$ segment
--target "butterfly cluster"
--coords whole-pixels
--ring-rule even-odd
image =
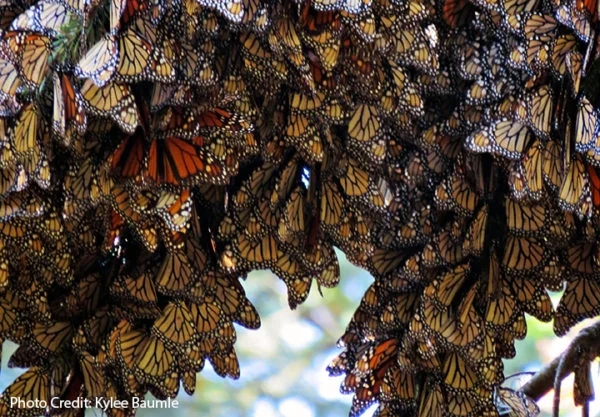
[[[536,415],[535,404],[521,394],[502,387],[502,359],[515,356],[514,340],[526,337],[525,313],[553,323],[559,336],[582,319],[600,314],[597,235],[600,203],[600,129],[594,83],[596,6],[594,1],[556,0],[323,0],[269,2],[257,0],[0,0],[0,337],[20,344],[9,365],[30,368],[0,396],[0,414],[12,417],[41,415],[82,415],[83,410],[50,410],[10,407],[10,399],[111,398],[125,401],[149,392],[160,398],[177,396],[180,385],[190,394],[207,359],[221,376],[239,377],[233,322],[254,329],[261,323],[239,280],[253,269],[272,269],[286,284],[292,309],[305,300],[312,286],[335,287],[340,274],[334,246],[375,277],[339,344],[346,350],[328,367],[331,374],[345,375],[341,391],[354,393],[351,417],[378,401],[378,415],[496,416],[508,409],[521,416]],[[547,292],[566,288],[555,312]],[[133,416],[135,409],[107,409],[109,416]],[[588,391],[577,393],[582,403],[594,395]]]
[[[556,335],[563,335],[578,321],[598,314],[598,277],[597,232],[599,204],[597,94],[591,86],[594,79],[596,2],[492,1],[450,1],[433,4],[437,13],[430,17],[438,42],[434,51],[440,70],[417,75],[424,114],[407,138],[399,130],[388,144],[387,176],[393,189],[402,189],[400,204],[391,210],[391,223],[379,235],[372,229],[375,252],[365,266],[376,276],[340,343],[346,350],[328,367],[331,375],[345,375],[342,392],[355,392],[350,416],[354,416],[378,400],[377,415],[459,416],[476,415],[496,416],[508,407],[518,416],[536,416],[537,410],[531,400],[497,389],[503,380],[502,359],[515,356],[514,340],[526,337],[525,313],[547,322],[553,319]],[[582,383],[576,391],[578,405],[593,397],[589,383]],[[565,290],[555,312],[547,292]],[[589,377],[583,365],[577,373],[583,382]],[[402,147],[395,155],[390,145],[399,142]]]

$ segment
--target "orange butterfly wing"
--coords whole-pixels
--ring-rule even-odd
[[[111,166],[114,172],[125,177],[134,177],[140,174],[143,165],[144,143],[144,137],[141,129],[138,129],[134,134],[124,139],[113,153],[111,161]]]
[[[204,154],[200,148],[191,143],[179,138],[170,136],[162,140],[155,139],[151,145],[148,154],[148,159],[147,172],[151,179],[160,184],[165,183],[173,185],[179,185],[181,181],[197,174],[203,173],[211,177],[218,177],[222,172],[222,168],[215,164],[207,163]]]

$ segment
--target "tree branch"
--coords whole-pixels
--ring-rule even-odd
[[[555,387],[555,392],[560,390],[560,382],[574,371],[577,364],[577,359],[585,350],[591,360],[600,355],[600,321],[599,321],[582,330],[573,340],[565,351],[558,357],[535,374],[522,388],[523,393],[537,401]],[[555,398],[555,409],[558,409],[558,395]]]
[[[536,401],[540,399],[553,388],[557,368],[562,356],[556,358],[549,364],[544,367],[533,376],[521,389],[526,395]]]

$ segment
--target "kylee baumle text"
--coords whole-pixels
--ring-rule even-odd
[[[174,408],[178,408],[179,404],[178,400],[170,399],[163,400],[151,399],[147,399],[134,397],[130,400],[104,399],[101,398],[91,399],[79,397],[73,400],[64,400],[59,397],[55,397],[48,401],[36,399],[34,400],[24,400],[17,397],[12,397],[10,401],[10,407],[22,409],[36,409],[59,408],[67,409],[82,408],[97,408],[106,411],[110,408],[155,408],[159,409]]]

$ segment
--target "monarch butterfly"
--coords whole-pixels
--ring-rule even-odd
[[[520,199],[524,195],[529,195],[533,199],[537,199],[541,196],[543,188],[543,168],[544,146],[539,140],[536,140],[525,153],[520,161],[517,162],[512,170],[509,178],[515,198]]]
[[[169,107],[159,123],[163,126],[161,130],[165,135],[172,136],[176,136],[185,139],[199,141],[204,141],[204,137],[200,137],[199,126],[197,120],[197,114],[191,110],[179,107]]]
[[[118,47],[119,53],[118,58],[117,73],[120,75],[119,80],[123,82],[140,81],[150,62],[151,56],[154,46],[137,32],[132,26],[123,33],[118,36]]]
[[[398,401],[402,404],[412,404],[418,388],[414,373],[402,371],[398,366],[392,366],[387,371],[382,382],[380,399],[382,403],[384,402],[393,402]]]
[[[575,148],[578,152],[585,153],[596,143],[598,137],[597,126],[596,128],[598,116],[593,106],[585,96],[580,96],[578,103],[578,107],[575,132]]]
[[[277,182],[274,187],[270,198],[269,207],[274,212],[278,210],[285,203],[288,196],[298,181],[299,162],[296,158],[292,158],[282,169]]]
[[[297,187],[291,193],[285,206],[283,215],[280,220],[278,230],[278,237],[284,241],[291,242],[297,241],[298,235],[304,234],[308,225],[308,219],[305,220],[305,211],[306,199],[303,188]]]
[[[527,102],[527,106],[528,122],[535,132],[544,137],[550,133],[551,127],[551,120],[553,112],[554,99],[552,91],[548,85],[543,85],[529,96]]]
[[[453,209],[465,214],[474,212],[479,201],[479,197],[476,192],[459,172],[457,172],[437,187],[435,191],[435,199],[441,209]]]
[[[338,80],[336,76],[328,73],[325,66],[334,67],[337,63],[339,52],[339,38],[333,38],[334,42],[330,47],[324,48],[318,45],[315,52],[320,53],[320,56],[309,50],[308,55],[310,75],[314,81],[310,83],[309,88],[312,90],[316,89],[312,86],[315,82],[320,86],[330,90],[334,89],[338,84]],[[324,59],[325,63],[322,63],[322,59]]]
[[[223,317],[222,319],[223,314],[218,304],[208,301],[200,303],[190,303],[190,309],[197,331],[203,336],[210,336],[214,331],[219,329],[222,325]]]
[[[51,40],[46,36],[40,34],[11,31],[4,34],[3,40],[6,42],[6,49],[12,61],[18,69],[23,81],[32,88],[38,88],[45,77],[51,50]]]
[[[224,108],[216,107],[215,108],[201,112],[195,117],[195,121],[198,125],[199,133],[209,133],[216,128],[220,128],[229,135],[234,134],[242,134],[250,132],[252,128],[251,124],[238,114]]]
[[[87,120],[81,96],[75,89],[68,76],[64,74],[58,75],[55,71],[53,74],[54,92],[53,101],[53,131],[62,138],[65,144],[70,144],[70,137],[71,135],[70,128],[72,124],[79,134],[83,134],[87,126]]]
[[[126,133],[133,134],[140,121],[139,113],[133,96],[130,92],[128,86],[124,84],[111,83],[103,87],[98,87],[91,78],[85,81],[81,89],[81,94],[83,98],[86,109],[91,113],[98,116],[112,118]]]
[[[135,204],[135,195],[127,188],[117,183],[111,190],[111,200],[113,211],[115,211],[114,215],[121,217],[121,216],[128,220],[135,222],[139,222],[141,220],[140,213]],[[122,219],[116,223],[120,225],[123,223]]]
[[[91,48],[87,52],[80,60],[74,70],[75,75],[81,78],[89,78],[97,88],[103,88],[111,80],[119,62],[119,49],[116,36],[112,34],[107,34]]]
[[[552,43],[551,60],[553,70],[561,77],[567,73],[567,65],[566,61],[568,53],[576,49],[577,41],[574,35],[570,34],[562,34],[556,38],[556,40]]]
[[[133,20],[148,10],[150,2],[143,0],[111,0],[110,7],[110,31],[108,32],[114,33],[118,32],[121,27],[126,26]]]
[[[295,67],[301,70],[306,67],[306,59],[303,53],[301,41],[295,28],[294,22],[288,17],[284,15],[279,17],[274,23],[272,30],[273,37],[271,41],[273,50],[280,51],[286,54],[288,58]]]
[[[588,164],[587,169],[589,175],[593,206],[597,208],[600,207],[600,177],[597,172],[595,167]]]
[[[208,284],[215,290],[215,297],[219,302],[222,309],[232,320],[248,328],[257,328],[260,324],[260,319],[257,312],[252,304],[245,296],[243,288],[238,281],[230,278],[224,275],[212,273],[208,275],[209,279],[214,277],[214,281],[208,279]],[[210,285],[211,281],[214,282],[214,286]]]
[[[383,277],[387,275],[393,271],[397,268],[402,264],[404,260],[401,252],[389,250],[377,249],[373,254],[373,255],[370,259],[372,266],[370,269],[376,274]]]
[[[61,349],[66,341],[70,340],[73,330],[70,322],[57,322],[49,326],[39,323],[33,328],[33,335],[37,343],[34,347],[41,355],[46,356],[49,352],[54,353]]]
[[[147,154],[147,171],[149,176],[154,182],[159,184],[164,183],[176,185],[189,177],[200,176],[204,179],[218,183],[223,182],[223,176],[227,174],[223,166],[212,162],[208,153],[198,146],[176,137],[166,137],[164,140],[154,139],[151,144]]]
[[[60,3],[53,3],[49,1],[41,1],[31,7],[24,13],[12,22],[11,29],[17,31],[31,31],[40,32],[51,37],[55,38],[59,36],[61,27],[68,24],[71,20],[73,16],[66,6]]]
[[[508,65],[513,68],[531,74],[532,69],[538,70],[544,67],[546,63],[546,61],[543,56],[547,51],[542,47],[536,48],[532,48],[532,46],[538,46],[540,41],[536,40],[533,40],[528,43],[528,48],[523,45],[516,45],[510,52],[508,59]]]
[[[115,327],[116,340],[115,351],[116,357],[122,366],[126,367],[126,369],[133,370],[135,363],[146,344],[147,340],[147,335],[142,331],[138,330],[134,330],[131,328],[125,328],[120,329]]]
[[[505,12],[509,16],[514,16],[519,15],[524,13],[522,12],[532,12],[534,8],[535,8],[537,4],[537,0],[507,0],[502,3]]]
[[[227,377],[228,376],[234,379],[238,379],[240,375],[239,360],[238,362],[237,356],[234,349],[230,348],[227,352],[213,351],[209,353],[208,357],[214,369],[217,374],[223,377]]]
[[[295,309],[297,306],[305,301],[309,294],[310,289],[312,281],[312,277],[308,276],[294,276],[289,278],[284,279],[288,292],[288,303],[291,309]]]
[[[123,278],[117,277],[113,282],[110,290],[113,295],[133,300],[141,304],[150,303],[155,303],[157,300],[157,294],[155,286],[150,273],[141,273],[137,277],[127,276]]]
[[[290,253],[291,251],[277,253],[278,257],[271,267],[274,273],[275,273],[285,281],[292,281],[295,277],[304,275],[308,275],[305,269],[306,269],[298,259]]]
[[[0,117],[11,116],[15,114],[20,110],[21,106],[17,99],[13,96],[8,95],[0,91]],[[2,68],[0,68],[0,82],[3,77],[1,73]],[[0,67],[2,66],[0,61]],[[16,76],[13,73],[12,76]]]
[[[122,140],[110,158],[111,165],[113,172],[124,177],[135,177],[141,174],[144,160],[144,137],[142,128],[139,128],[135,130],[134,134]]]
[[[291,139],[292,143],[296,143],[296,141],[304,140],[307,136],[314,132],[315,128],[310,124],[309,118],[300,113],[294,112],[290,113],[288,126],[286,130],[286,135]]]
[[[515,297],[523,311],[537,318],[541,321],[547,322],[551,320],[554,313],[554,309],[549,296],[545,289],[536,281],[516,278],[512,280],[512,287]]]
[[[516,320],[515,315],[519,314],[516,302],[510,290],[506,287],[500,287],[500,290],[496,291],[488,300],[486,308],[485,319],[487,322],[494,326],[501,327],[511,323]],[[488,285],[488,291],[493,287]]]
[[[240,23],[245,15],[248,3],[255,5],[255,2],[251,0],[228,0],[216,4],[210,1],[206,0],[201,0],[199,3],[204,6],[216,9],[220,13],[226,18],[231,21],[235,23]]]
[[[471,288],[467,293],[465,297],[458,306],[457,311],[457,332],[452,335],[449,339],[450,342],[467,349],[474,348],[479,349],[478,345],[482,340],[485,334],[482,330],[484,326],[483,320],[475,308],[474,303],[479,291],[479,285],[475,284]]]
[[[408,324],[413,314],[413,309],[416,303],[418,296],[416,293],[412,293],[408,292],[391,298],[388,304],[384,308],[380,320],[383,327],[395,327]]]
[[[457,39],[456,44],[460,45],[459,54],[460,59],[458,68],[462,77],[467,80],[475,80],[480,77],[480,76],[484,70],[484,64],[482,60],[481,52],[474,45],[467,41],[465,37],[461,33],[460,37]]]
[[[365,351],[362,354],[358,356],[355,366],[355,370],[361,373],[366,374],[370,372],[377,371],[380,367],[387,366],[390,361],[393,361],[399,347],[399,340],[393,338],[382,342],[367,346]]]
[[[442,7],[442,15],[444,20],[450,27],[454,28],[464,26],[471,18],[474,12],[473,6],[467,0],[446,0],[441,3]]]
[[[88,352],[83,351],[81,355],[79,362],[83,376],[84,386],[88,397],[94,398],[103,396],[105,392],[106,388],[105,389],[104,375],[98,367],[98,365],[94,357]]]
[[[117,77],[121,82],[134,82],[147,79],[155,81],[166,82],[173,81],[175,76],[175,70],[170,60],[165,54],[162,48],[155,44],[150,43],[142,34],[132,27],[128,29],[118,37],[119,51],[119,60],[116,71]]]
[[[156,281],[159,292],[167,294],[182,294],[188,291],[193,282],[193,270],[186,255],[180,249],[167,254],[157,274]]]
[[[449,392],[446,399],[447,409],[451,414],[456,415],[469,415],[473,410],[476,406],[475,401],[476,401],[473,397],[466,394],[459,393]]]
[[[578,37],[585,43],[589,42],[590,36],[592,32],[592,27],[588,10],[584,8],[583,10],[577,6],[573,7],[578,2],[570,2],[567,4],[563,4],[558,7],[555,13],[557,21],[573,30]]]
[[[201,49],[193,47],[187,44],[183,43],[177,47],[181,48],[177,56],[180,57],[180,61],[175,63],[184,77],[189,83],[200,86],[209,86],[214,84],[217,80],[217,75],[213,67],[213,62],[206,57],[208,54]],[[242,89],[238,90],[236,88],[236,95],[239,91],[243,91]]]
[[[513,331],[506,329],[500,333],[497,337],[497,352],[500,357],[505,358],[514,358],[516,354],[515,343],[514,344],[515,337]]]
[[[196,330],[193,324],[192,314],[184,302],[170,302],[163,310],[160,318],[155,321],[153,325],[152,330],[156,336],[165,338],[174,343],[183,344],[191,340],[196,335]]]
[[[539,269],[543,264],[546,259],[546,252],[541,242],[537,238],[532,238],[509,236],[506,241],[503,261],[503,265],[510,270],[517,272],[525,272]]]
[[[586,200],[590,198],[590,190],[588,173],[585,168],[585,164],[577,154],[570,163],[561,185],[559,192],[560,206],[567,210],[576,211],[584,215],[588,215],[591,213],[584,213],[582,208]]]
[[[503,119],[494,123],[489,129],[482,130],[470,136],[467,140],[467,146],[472,150],[478,152],[487,152],[497,154],[510,159],[516,159],[521,158],[531,141],[531,134],[528,128],[523,124],[517,121]]]
[[[0,322],[0,337],[4,338],[9,330],[13,327],[17,318],[17,312],[14,307],[4,300],[0,301],[0,311],[2,314],[2,319]]]
[[[325,95],[319,91],[314,95],[308,95],[297,92],[289,94],[289,101],[290,107],[296,111],[309,113],[318,109],[322,106],[325,99]]]
[[[454,337],[457,330],[457,323],[452,311],[448,308],[444,306],[436,306],[433,300],[427,296],[422,298],[422,302],[419,308],[419,314],[422,318],[425,332],[435,337],[434,340],[447,342],[446,340]],[[434,291],[434,286],[432,285],[426,289],[430,292]],[[430,349],[437,350],[436,346],[432,346]]]
[[[468,364],[468,363],[463,360],[458,353],[451,353],[447,355],[443,365],[443,371],[445,375],[444,382],[448,388],[458,391],[465,391],[473,387],[477,378],[475,373]]]
[[[44,409],[39,407],[35,408],[35,404],[45,404],[50,398],[50,377],[44,369],[38,366],[34,366],[18,377],[5,389],[3,397],[0,401],[0,411],[3,415],[10,416],[14,416],[23,414],[32,415],[43,414]],[[15,397],[23,400],[15,406],[10,404],[9,398]],[[39,402],[35,402],[36,398]],[[31,408],[28,404],[32,404]]]
[[[524,30],[526,37],[530,39],[535,37],[541,41],[547,42],[551,40],[554,35],[554,31],[558,24],[556,20],[553,16],[546,14],[542,14],[532,13],[526,21]]]
[[[369,183],[369,177],[366,171],[360,168],[358,162],[350,157],[349,159],[342,161],[342,165],[345,169],[345,173],[339,180],[343,190],[348,196],[359,196],[363,195],[367,192]]]
[[[566,287],[557,308],[553,323],[555,333],[560,336],[565,335],[573,325],[585,318],[597,316],[600,312],[600,301],[598,297],[600,286],[595,280],[582,275],[577,275],[567,282]]]
[[[23,219],[37,217],[43,215],[47,210],[47,208],[43,201],[40,200],[33,195],[24,194],[10,194],[0,204],[0,218],[5,221],[14,218],[19,218]]]
[[[191,190],[186,189],[179,193],[172,193],[164,190],[159,197],[156,203],[155,209],[160,217],[164,220],[170,230],[177,231],[187,226],[192,214],[193,203]]]
[[[418,417],[443,417],[443,410],[446,409],[445,403],[445,399],[439,384],[433,384],[428,381],[425,385],[420,394],[420,400],[418,412]]]
[[[503,412],[505,410],[519,417],[534,417],[540,414],[540,409],[534,401],[522,392],[503,387],[499,387],[494,390],[494,402],[499,412]]]
[[[470,264],[461,264],[451,270],[442,276],[436,291],[432,289],[435,293],[435,301],[441,304],[439,306],[449,307],[452,303],[456,294],[460,289],[470,271]]]
[[[159,338],[152,336],[144,336],[145,340],[143,340],[140,346],[136,351],[135,364],[135,369],[139,370],[143,375],[142,379],[148,380],[152,384],[166,376],[174,361],[174,357]]]
[[[540,204],[533,204],[529,205],[507,198],[505,199],[505,209],[508,229],[515,234],[536,234],[536,232],[545,233],[546,225],[546,219],[547,215],[545,207]]]
[[[21,79],[17,70],[14,64],[9,59],[4,57],[4,55],[0,54],[0,93],[8,98],[14,98],[21,84]]]
[[[362,103],[357,106],[354,114],[351,119],[348,126],[348,133],[351,138],[361,142],[368,142],[374,139],[379,129],[380,124],[378,118],[378,114],[377,109],[373,106]]]
[[[549,186],[554,189],[557,190],[563,185],[563,169],[561,161],[562,150],[559,144],[554,141],[550,141],[545,144],[542,166],[543,174],[544,179]],[[565,185],[565,194],[570,194],[568,182]]]
[[[42,133],[45,129],[44,119],[41,117],[39,108],[33,103],[29,103],[26,107],[23,108],[15,125],[13,138],[14,144],[14,148],[17,154],[29,154],[32,161],[36,163],[40,157],[40,140],[43,135]]]
[[[258,239],[256,243],[247,239],[242,235],[238,236],[237,245],[241,258],[253,265],[265,267],[270,267],[271,263],[277,260],[279,256],[278,255],[277,242],[273,237],[267,234],[263,237]]]
[[[354,390],[355,394],[349,414],[350,417],[356,417],[362,413],[365,409],[378,399],[386,372],[389,367],[383,367],[377,371],[374,375],[370,375],[366,380],[355,377],[355,382],[348,383],[348,388]],[[348,376],[352,375],[354,378],[354,375],[350,374]]]
[[[108,176],[107,170],[103,167],[99,167],[90,159],[85,159],[79,164],[74,164],[70,166],[65,177],[64,187],[66,196],[63,212],[69,216],[77,215],[82,213],[82,211],[96,204],[107,197],[110,193],[113,182]]]
[[[573,90],[574,94],[578,94],[580,90],[581,81],[583,77],[583,62],[584,58],[582,54],[575,50],[571,50],[566,54],[565,61],[569,76],[573,86]]]
[[[481,254],[485,246],[486,232],[488,217],[488,206],[484,205],[479,211],[468,229],[463,242],[463,250],[468,254]]]
[[[86,341],[89,345],[90,349],[94,349],[94,347],[100,348],[101,343],[103,343],[105,336],[109,333],[110,325],[114,324],[109,316],[108,307],[100,307],[92,317],[84,322],[83,327],[83,333],[80,329],[77,333],[81,334],[82,332],[85,337]],[[99,295],[93,294],[96,300],[98,300]],[[98,358],[99,363],[101,358]],[[92,307],[90,310],[94,310]],[[95,305],[97,306],[97,301]]]
[[[179,185],[188,179],[192,180],[199,177],[219,183],[223,179],[224,167],[215,162],[209,163],[211,159],[210,154],[196,144],[173,136],[168,136],[163,139],[154,138],[146,151],[143,130],[139,129],[132,135],[124,139],[114,151],[111,158],[111,164],[114,171],[125,177],[134,177],[146,175],[156,183],[161,184]]]

